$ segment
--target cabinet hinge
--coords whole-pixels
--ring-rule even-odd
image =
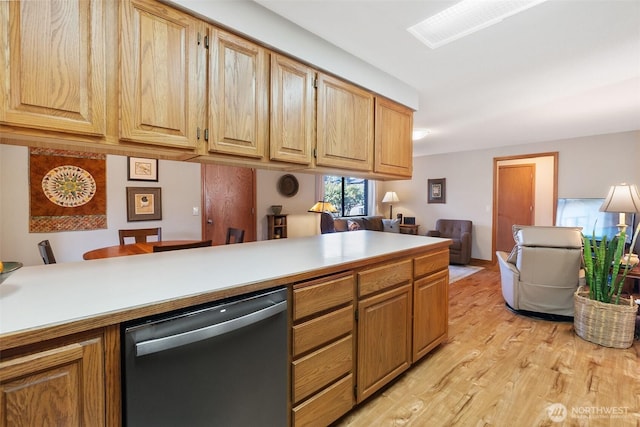
[[[358,321],[359,317],[359,311],[356,309],[354,313],[354,317],[356,322]]]
[[[204,47],[207,49],[209,49],[209,36],[205,36],[204,39]]]
[[[317,150],[315,147],[313,150],[313,157],[316,158],[317,158]]]
[[[319,79],[315,78],[313,80],[313,87],[316,88],[318,87],[318,80]]]
[[[354,385],[354,396],[357,400],[358,393],[357,392],[357,385]]]
[[[207,141],[209,140],[209,133],[208,129],[205,129],[204,132],[204,140]]]

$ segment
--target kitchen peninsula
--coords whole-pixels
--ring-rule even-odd
[[[288,289],[290,329],[290,425],[303,425],[309,420],[329,423],[347,412],[446,339],[448,295],[448,239],[370,231],[359,231],[299,238],[275,240],[97,260],[29,267],[17,271],[0,286],[0,380],[2,391],[14,403],[2,418],[38,417],[37,408],[22,400],[16,384],[28,385],[32,396],[50,392],[50,387],[65,387],[56,380],[62,371],[70,378],[63,393],[72,396],[56,408],[56,415],[80,414],[85,425],[121,425],[120,350],[120,324],[127,321],[281,286]],[[340,369],[319,369],[320,375],[309,375],[309,369],[333,362],[336,351],[340,351]]]

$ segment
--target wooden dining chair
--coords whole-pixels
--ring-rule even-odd
[[[242,229],[235,228],[229,227],[227,230],[226,241],[225,243],[227,244],[242,243],[244,238],[244,230]]]
[[[153,246],[153,252],[161,252],[178,250],[196,248],[212,246],[212,240],[205,240],[199,242],[168,245],[157,246]]]
[[[51,246],[49,240],[44,240],[38,243],[38,248],[41,256],[43,260],[44,264],[55,264],[56,260]]]
[[[157,236],[157,241],[162,241],[161,234],[161,227],[155,227],[157,228],[134,229],[121,229],[118,231],[119,235],[120,246],[125,244],[125,238],[131,237],[135,239],[135,243],[144,243],[148,241],[147,237],[152,236]]]

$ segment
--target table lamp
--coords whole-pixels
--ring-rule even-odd
[[[619,223],[617,224],[620,234],[627,229],[626,218],[626,213],[640,213],[640,194],[636,185],[629,185],[625,183],[618,184],[611,187],[607,196],[599,211],[619,213]],[[633,247],[638,234],[637,229],[630,248],[630,253],[623,256],[623,262],[633,265],[638,264],[638,255],[633,254]],[[638,228],[640,229],[640,224]]]
[[[400,201],[396,193],[391,191],[390,192],[386,192],[381,202],[384,203],[389,203],[398,202]],[[392,204],[390,204],[390,214],[389,218],[393,220],[392,213]]]
[[[313,205],[308,211],[309,212],[320,213],[327,212],[334,213],[338,212],[334,205],[329,202],[319,201]]]

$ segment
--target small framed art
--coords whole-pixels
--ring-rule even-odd
[[[128,157],[128,180],[133,181],[145,181],[158,182],[158,159],[153,159],[134,157]]]
[[[127,221],[137,221],[162,220],[161,187],[127,187]]]
[[[441,178],[439,179],[428,179],[428,203],[446,203],[446,178]]]

